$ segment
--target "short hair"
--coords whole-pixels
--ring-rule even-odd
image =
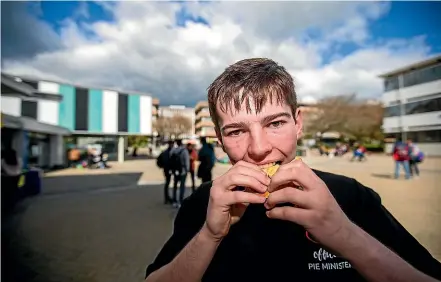
[[[176,142],[177,146],[181,146],[182,144],[182,139],[177,139]]]
[[[248,102],[252,99],[256,112],[260,112],[267,102],[273,103],[274,99],[279,104],[287,103],[290,107],[294,118],[297,107],[297,100],[293,78],[286,70],[283,66],[278,65],[275,61],[265,58],[251,58],[239,61],[225,69],[223,73],[215,79],[208,89],[208,95],[209,111],[216,128],[219,129],[219,120],[216,107],[218,104],[223,112],[230,111],[239,111],[243,102],[247,100],[247,112],[252,111]]]

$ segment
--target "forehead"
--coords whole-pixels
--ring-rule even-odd
[[[216,107],[217,114],[219,119],[219,125],[221,126],[227,123],[234,122],[246,122],[259,121],[263,117],[283,112],[291,113],[291,107],[287,103],[283,102],[278,102],[273,99],[273,101],[269,100],[263,105],[260,111],[256,111],[256,108],[251,99],[249,101],[245,100],[241,105],[240,109],[236,110],[233,104],[224,111],[221,109],[219,103]]]

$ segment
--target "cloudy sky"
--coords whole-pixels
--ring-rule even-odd
[[[382,81],[376,77],[383,72],[441,53],[441,6],[441,2],[218,2],[86,2],[5,2],[1,1],[1,40],[3,72],[71,82],[76,84],[108,87],[145,92],[159,98],[162,105],[181,104],[192,106],[199,100],[206,100],[206,88],[229,65],[238,60],[250,57],[267,57],[275,60],[286,67],[295,79],[300,100],[318,99],[325,96],[348,93],[356,93],[361,97],[379,98],[382,90]]]

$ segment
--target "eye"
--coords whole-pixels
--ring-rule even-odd
[[[239,136],[242,132],[242,130],[236,130],[232,131],[226,134],[229,136]]]
[[[275,122],[271,122],[269,125],[270,128],[279,128],[285,124],[287,122],[283,121],[273,121]]]

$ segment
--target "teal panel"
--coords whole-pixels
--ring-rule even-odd
[[[62,100],[59,104],[59,125],[66,128],[70,130],[75,130],[75,112],[76,96],[76,92],[74,87],[69,85],[65,85],[61,84],[59,87],[59,94],[62,95]]]
[[[102,111],[103,95],[101,90],[93,89],[89,89],[88,102],[88,131],[91,132],[102,132]]]
[[[131,133],[140,133],[140,96],[138,95],[128,95],[128,132]]]

